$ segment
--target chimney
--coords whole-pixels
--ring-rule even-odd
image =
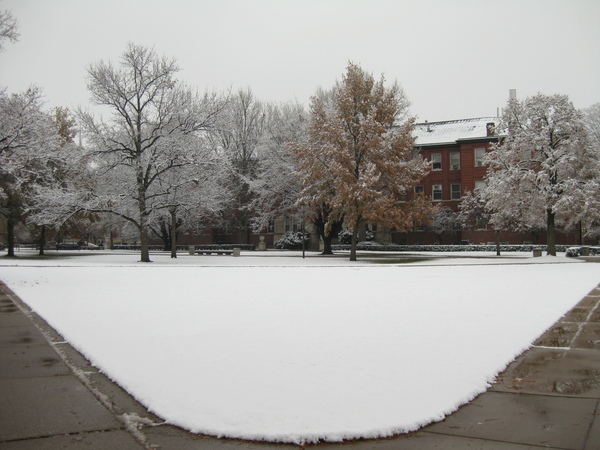
[[[495,134],[495,123],[493,122],[488,122],[486,125],[486,132],[487,137],[494,136]]]
[[[512,100],[516,100],[517,98],[517,93],[516,89],[510,89],[509,92],[509,99]]]

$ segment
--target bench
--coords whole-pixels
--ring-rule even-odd
[[[231,255],[233,254],[233,250],[195,250],[195,254],[196,253],[200,255],[213,255],[211,254],[220,255]]]

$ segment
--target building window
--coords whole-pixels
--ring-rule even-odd
[[[481,190],[485,189],[486,185],[486,181],[475,181],[475,190]]]
[[[484,157],[486,152],[485,148],[476,148],[475,151],[475,166],[478,167],[482,167],[484,164]]]
[[[442,163],[441,154],[432,154],[431,156],[432,166],[432,170],[442,170]]]
[[[418,185],[414,187],[414,191],[416,195],[422,196],[424,193],[424,186],[422,185]]]
[[[450,166],[451,170],[459,170],[460,168],[460,152],[451,152],[450,155]]]
[[[434,184],[432,187],[432,199],[435,201],[441,201],[442,199],[442,185],[440,184]]]
[[[296,232],[301,230],[301,222],[300,218],[293,216],[286,216],[285,219],[285,232]]]
[[[461,197],[461,185],[459,184],[452,184],[451,187],[451,199],[454,200],[459,200]]]

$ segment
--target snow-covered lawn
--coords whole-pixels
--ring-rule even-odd
[[[455,258],[400,265],[373,264],[366,261],[351,263],[345,258],[300,258],[298,253],[243,253],[241,257],[180,255],[176,261],[157,253],[152,264],[138,264],[138,254],[82,253],[77,257],[45,260],[20,258],[16,260],[0,259],[0,278],[93,363],[159,416],[190,431],[222,436],[289,442],[335,441],[349,438],[386,436],[411,431],[447,415],[485,390],[503,368],[600,282],[600,266],[561,257],[530,258],[529,254],[496,258]]]

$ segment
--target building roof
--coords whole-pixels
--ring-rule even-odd
[[[455,143],[460,140],[483,139],[489,137],[487,127],[488,123],[498,124],[501,119],[497,117],[483,117],[476,118],[437,122],[427,122],[415,124],[414,134],[416,138],[416,146],[428,145],[451,144]]]

